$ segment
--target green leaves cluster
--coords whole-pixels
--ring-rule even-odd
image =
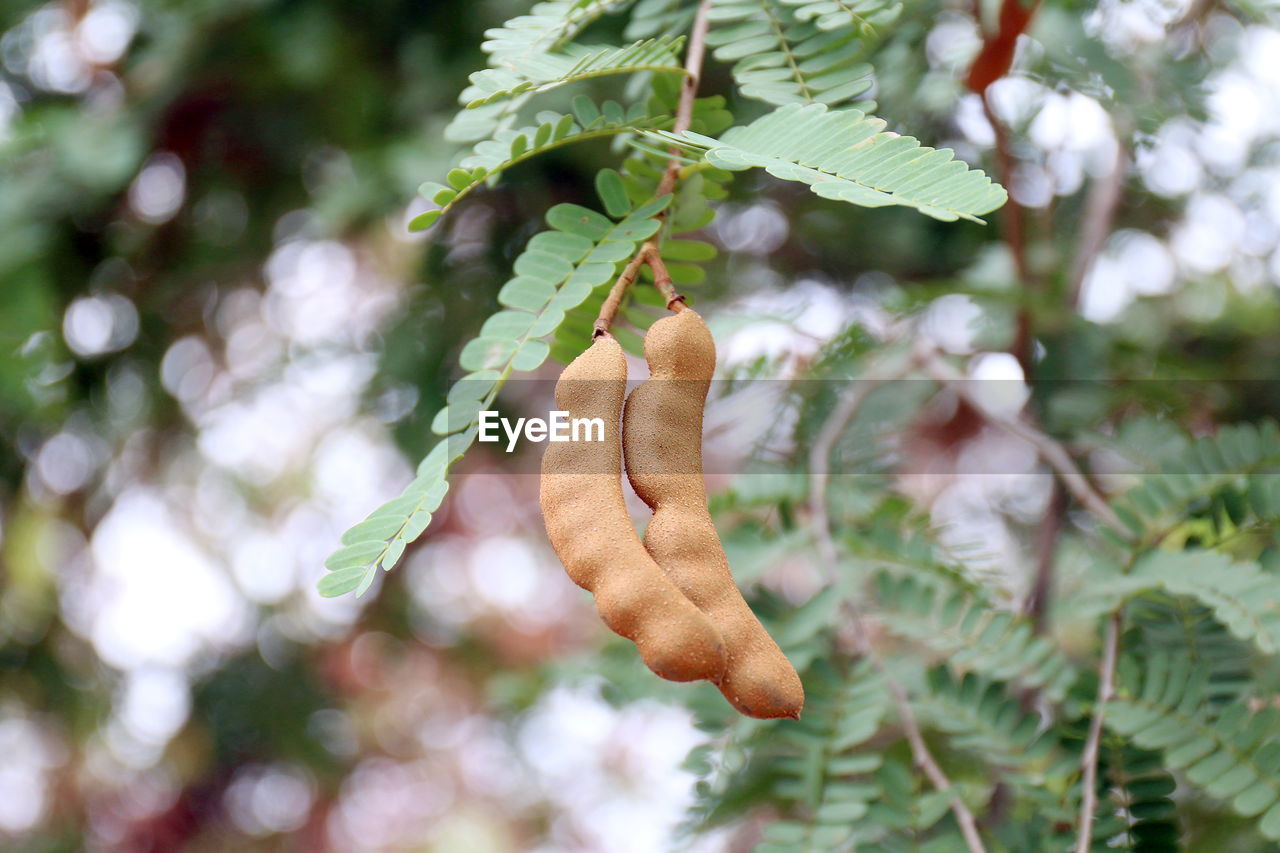
[[[1187,657],[1155,652],[1140,660],[1125,660],[1118,694],[1107,710],[1105,722],[1109,729],[1143,747],[1162,751],[1166,766],[1180,771],[1184,779],[1211,796],[1229,802],[1233,810],[1242,816],[1259,818],[1258,829],[1267,839],[1280,840],[1280,709],[1271,706],[1256,710],[1246,700],[1236,701],[1217,714],[1214,704],[1206,701],[1208,674]]]
[[[714,27],[708,38],[717,59],[735,62],[732,73],[743,95],[775,105],[814,103],[832,105],[842,104],[867,91],[872,85],[872,67],[865,61],[860,29],[849,16],[849,26],[839,26],[837,15],[843,11],[827,7],[847,5],[842,3],[781,3],[776,0],[724,0],[715,4],[710,12]]]
[[[499,79],[508,81],[508,85],[517,85],[523,74],[563,76],[551,69],[559,57],[555,55],[587,26],[617,5],[616,0],[549,0],[533,5],[528,14],[515,17],[500,27],[487,30],[481,48],[489,57],[489,66]],[[462,91],[459,99],[464,108],[445,130],[446,139],[467,142],[490,138],[496,133],[511,126],[521,108],[532,95],[532,91],[521,91],[499,101],[474,108],[467,108],[472,102],[485,99],[491,93],[488,82],[478,85],[474,83]],[[482,70],[480,80],[489,80]],[[569,58],[571,62],[580,59],[581,55]]]
[[[854,836],[856,823],[868,813],[871,804],[880,794],[871,774],[882,766],[881,756],[874,752],[850,754],[853,749],[869,740],[879,729],[890,705],[883,683],[868,663],[854,667],[844,679],[837,672],[821,665],[810,671],[806,718],[779,726],[780,754],[772,760],[775,771],[774,794],[779,801],[790,804],[798,813],[767,825],[755,853],[782,853],[799,849],[816,851],[845,850]]]
[[[717,139],[690,132],[678,135],[667,132],[649,132],[653,136],[688,149],[704,151],[708,163],[734,172],[757,166],[781,179],[806,183],[816,195],[869,207],[904,205],[944,222],[965,219],[981,222],[978,216],[1004,204],[1008,193],[984,174],[955,159],[952,150],[923,147],[916,139],[886,131],[886,123],[854,109],[834,111],[817,104],[784,106],[747,125],[733,128]]]
[[[614,74],[646,72],[685,73],[677,58],[684,41],[683,37],[660,37],[640,41],[628,46],[583,50],[580,56],[549,54],[536,54],[512,61],[502,68],[488,69],[472,74],[470,78],[473,88],[467,90],[469,94],[482,93],[466,104],[469,110],[520,94],[545,92],[566,84]]]
[[[1111,579],[1097,593],[1110,599],[1108,609],[1114,609],[1124,598],[1154,591],[1162,591],[1170,595],[1192,599],[1207,607],[1219,622],[1238,638],[1252,643],[1264,654],[1280,654],[1280,575],[1263,569],[1256,563],[1237,560],[1215,551],[1154,551],[1139,559],[1130,573]]]
[[[1145,475],[1141,483],[1113,503],[1116,513],[1138,537],[1145,539],[1162,533],[1187,514],[1199,511],[1220,491],[1243,480],[1244,488],[1239,490],[1241,509],[1251,511],[1260,519],[1280,519],[1280,480],[1274,473],[1280,466],[1280,426],[1273,421],[1263,421],[1259,425],[1243,424],[1225,427],[1215,435],[1199,438],[1159,473]],[[1243,478],[1248,474],[1262,474],[1249,478]]]
[[[1041,689],[1051,698],[1062,699],[1079,674],[1060,649],[1045,637],[1037,635],[1029,621],[999,607],[980,591],[957,588],[942,581],[940,574],[929,580],[883,571],[876,575],[874,585],[880,607],[877,612],[885,627],[894,633],[919,643],[946,659],[953,668],[977,672],[1000,681],[1013,682],[1023,687]]]
[[[402,556],[406,545],[422,535],[448,489],[448,468],[467,451],[477,436],[479,412],[491,407],[503,384],[513,372],[534,370],[544,362],[551,349],[545,338],[555,332],[568,314],[584,303],[595,288],[612,280],[619,264],[635,253],[638,243],[653,235],[660,226],[656,217],[670,201],[668,197],[633,208],[618,184],[602,181],[602,199],[613,218],[576,204],[559,204],[547,212],[549,230],[533,236],[514,264],[514,275],[499,292],[499,301],[505,308],[487,319],[478,336],[463,347],[459,360],[467,374],[455,383],[432,423],[433,432],[446,436],[420,464],[416,478],[399,497],[382,506],[344,535],[343,546],[325,564],[330,571],[317,586],[323,595],[333,596],[352,591],[362,594],[372,583],[378,569],[390,570]]]
[[[659,128],[670,122],[666,116],[649,116],[642,104],[626,109],[612,100],[598,106],[584,95],[574,99],[572,114],[545,112],[538,114],[536,125],[514,130],[498,130],[493,139],[482,142],[447,175],[445,184],[426,182],[419,187],[419,194],[441,207],[420,214],[411,221],[410,229],[416,231],[428,229],[447,211],[486,181],[494,179],[503,171],[534,156],[567,144],[641,130]]]

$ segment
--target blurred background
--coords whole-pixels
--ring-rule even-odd
[[[527,8],[527,3],[300,0],[0,0],[0,848],[7,850],[188,850],[665,851],[695,795],[684,755],[704,740],[678,690],[645,674],[628,645],[609,636],[544,541],[533,475],[510,473],[500,451],[481,445],[469,453],[429,534],[364,598],[321,599],[313,587],[340,533],[409,482],[466,341],[492,312],[512,261],[552,203],[596,204],[592,176],[619,156],[604,142],[557,151],[517,168],[426,235],[409,234],[418,182],[443,176],[464,146],[444,137],[469,73],[482,67],[481,33]],[[1029,271],[1073,294],[1039,318],[1046,337],[1072,336],[1060,377],[1272,378],[1279,355],[1276,292],[1280,271],[1280,36],[1274,7],[1254,0],[1046,0],[1009,76],[991,89],[993,108],[1012,136],[1004,175],[997,170],[992,123],[962,81],[980,41],[969,3],[912,0],[881,49],[874,95],[890,124],[985,168],[1008,185],[1030,232],[1016,246],[1002,225],[940,224],[909,211],[852,209],[754,173],[740,175],[705,236],[722,250],[694,297],[717,331],[723,370],[786,380],[802,374],[832,340],[848,342],[910,314],[976,377],[1024,381],[1015,345],[1016,282]],[[941,477],[898,484],[964,540],[983,539],[986,564],[1016,596],[1025,593],[1034,559],[1028,541],[1052,491],[1030,457],[1020,477]],[[1277,412],[1275,393],[1226,382],[1168,403],[1188,423]],[[819,583],[803,553],[753,550],[748,576],[784,602],[802,603]],[[733,825],[688,842],[693,850],[737,850]],[[606,15],[583,40],[618,42],[622,24]],[[703,93],[728,92],[726,65],[711,61]],[[743,121],[761,106],[729,104]]]

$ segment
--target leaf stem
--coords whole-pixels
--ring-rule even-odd
[[[670,276],[659,254],[660,235],[656,235],[644,243],[624,268],[612,287],[593,325],[592,339],[607,335],[627,290],[635,280],[641,266],[647,264],[654,273],[655,285],[667,300],[668,308],[677,312],[683,309],[683,297],[675,292]],[[684,63],[685,75],[679,96],[674,124],[671,132],[678,135],[690,128],[705,55],[705,46],[712,0],[701,0],[693,22]],[[653,197],[660,198],[673,192],[680,173],[681,158],[679,149],[673,146],[668,149],[669,160]],[[660,221],[666,218],[668,208],[655,217]]]
[[[647,241],[628,263],[613,285],[600,310],[593,327],[592,339],[609,335],[610,327],[627,289],[634,281],[647,258]]]
[[[810,488],[809,510],[813,532],[823,563],[824,573],[829,583],[835,584],[838,559],[838,548],[831,534],[826,492],[831,451],[872,391],[885,382],[904,376],[913,364],[909,361],[894,370],[867,376],[851,385],[821,429],[809,456]],[[906,692],[892,677],[869,637],[861,611],[851,600],[845,603],[858,652],[882,675],[916,764],[938,791],[948,795],[951,809],[970,853],[986,853],[974,816],[931,753],[912,710]]]
[[[1093,819],[1097,804],[1097,767],[1106,705],[1114,695],[1114,684],[1122,615],[1118,609],[1110,616],[1104,641],[1103,658],[1101,663],[1098,693],[1082,759],[1082,803],[1079,821],[1075,853],[1089,853],[1092,845]]]

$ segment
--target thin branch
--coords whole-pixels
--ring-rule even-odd
[[[826,579],[834,584],[834,568],[838,561],[838,550],[831,535],[826,498],[830,459],[836,444],[856,415],[869,394],[892,377],[867,377],[855,380],[839,401],[832,413],[823,424],[811,448],[809,458],[809,506],[812,531],[825,567],[832,572]]]
[[[1132,538],[1132,533],[1123,523],[1104,498],[1092,485],[1063,446],[1046,434],[1017,418],[994,412],[985,407],[968,386],[968,380],[935,353],[931,352],[924,357],[923,365],[927,373],[937,381],[952,390],[991,422],[1000,426],[1032,445],[1044,461],[1053,469],[1064,486],[1090,512],[1126,539]]]
[[[615,282],[601,308],[593,327],[593,339],[607,334],[615,318],[626,291],[636,279],[641,266],[647,264],[655,274],[655,285],[667,299],[667,307],[676,312],[683,309],[683,297],[675,292],[670,276],[658,253],[659,234],[643,244]],[[693,111],[704,58],[711,0],[702,0],[696,13],[686,51],[684,69],[686,73],[679,96],[672,132],[678,134],[688,130],[692,122]],[[669,150],[670,158],[653,197],[660,198],[673,192],[680,170],[680,151],[672,146]],[[661,221],[665,219],[669,207],[654,217]]]
[[[643,246],[628,263],[611,288],[609,293],[601,307],[593,327],[592,339],[607,335],[627,288],[632,284],[646,261],[647,253]]]
[[[1114,683],[1121,625],[1121,616],[1118,611],[1110,616],[1104,642],[1103,657],[1100,669],[1098,693],[1082,759],[1082,801],[1075,853],[1089,853],[1092,845],[1093,821],[1097,805],[1097,770],[1106,703],[1114,696]]]
[[[985,853],[986,849],[979,833],[974,816],[958,794],[953,789],[949,779],[932,756],[911,710],[908,698],[904,690],[887,673],[878,656],[873,656],[873,661],[881,673],[895,706],[915,762],[938,791],[950,794],[950,805],[970,853]]]
[[[1112,228],[1117,210],[1122,199],[1125,180],[1127,173],[1127,157],[1123,144],[1117,142],[1116,157],[1111,172],[1093,180],[1086,198],[1082,227],[1070,274],[1068,299],[1073,309],[1078,306],[1083,283]]]
[[[676,291],[669,272],[659,253],[659,249],[657,243],[651,239],[646,245],[646,249],[642,250],[646,255],[646,261],[654,276],[654,286],[664,297],[666,301],[666,307],[676,313],[684,309],[684,296]]]
[[[712,0],[701,0],[692,26],[685,59],[685,76],[679,96],[674,124],[671,132],[678,135],[688,130],[691,126],[694,106],[703,66],[706,38],[709,27],[709,16]],[[666,169],[655,193],[656,198],[673,192],[680,166],[680,150],[673,146],[669,150],[670,157]]]
[[[810,487],[809,509],[812,527],[828,581],[835,583],[839,552],[831,533],[826,494],[831,454],[837,441],[854,418],[870,393],[882,384],[894,378],[900,378],[915,364],[913,359],[891,373],[881,373],[858,380],[853,384],[823,425],[811,450],[809,459]],[[858,651],[873,664],[883,679],[892,700],[916,764],[938,791],[949,794],[950,806],[970,853],[987,853],[973,815],[930,752],[911,708],[907,694],[891,676],[867,635],[863,616],[854,603],[846,602]]]
[[[1003,240],[1008,244],[1018,282],[1022,289],[1021,300],[1016,320],[1015,337],[1011,349],[1029,381],[1032,376],[1034,364],[1034,337],[1031,301],[1033,285],[1026,245],[1025,211],[1015,196],[1014,179],[1015,163],[1008,131],[995,113],[988,93],[984,91],[980,95],[985,115],[994,133],[997,178],[1010,194],[1000,213],[1003,225]]]
[[[1062,485],[1055,480],[1052,485],[1046,514],[1036,533],[1035,550],[1036,559],[1035,572],[1030,589],[1023,605],[1023,611],[1030,620],[1036,634],[1046,634],[1049,604],[1053,591],[1053,578],[1056,547],[1063,525],[1066,508],[1065,496]]]

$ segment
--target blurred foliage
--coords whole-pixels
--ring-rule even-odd
[[[1000,3],[737,1],[714,4],[711,49],[674,198],[655,201],[693,6],[685,0],[417,3],[400,0],[78,0],[62,3],[0,2],[0,744],[0,847],[17,850],[337,849],[634,850],[649,818],[595,835],[578,783],[640,774],[626,748],[658,750],[691,716],[700,732],[676,781],[694,784],[677,842],[701,849],[963,851],[948,797],[919,772],[889,685],[900,685],[932,751],[993,852],[1074,849],[1090,721],[1104,713],[1091,849],[1267,851],[1280,836],[1280,627],[1277,243],[1275,95],[1259,85],[1280,37],[1270,4],[1040,3],[1009,76],[989,90],[1003,141],[963,80]],[[534,410],[537,383],[583,348],[606,287],[640,242],[660,232],[673,277],[715,326],[725,364],[716,405],[770,414],[711,500],[739,584],[803,677],[809,700],[800,722],[738,719],[711,686],[660,683],[596,623],[587,603],[536,573],[529,593],[509,563],[547,564],[530,476],[492,484],[509,459],[469,448],[479,405]],[[812,535],[808,454],[853,379],[882,372],[923,339],[971,371],[1015,360],[1030,388],[1026,417],[1067,448],[1100,486],[1128,533],[1116,534],[1048,486],[1041,466],[965,474],[995,430],[976,410],[913,371],[870,397],[835,445],[826,502],[841,562],[826,574]],[[891,148],[953,147],[958,161],[863,183],[777,122],[859,100],[839,122]],[[633,354],[663,304],[644,275],[626,301],[616,335]],[[1112,615],[1121,623],[1115,699],[1098,702],[1102,636]],[[559,770],[548,756],[593,750],[603,777]],[[123,607],[130,578],[160,590],[147,609]],[[155,624],[165,648],[130,647],[138,623]],[[849,632],[855,610],[872,636],[878,668]],[[266,413],[230,441],[231,416],[260,405]],[[314,426],[296,453],[283,437]],[[478,561],[498,589],[474,587]]]

